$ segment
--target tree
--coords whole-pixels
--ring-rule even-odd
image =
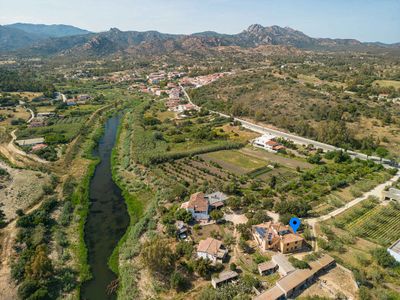
[[[230,265],[230,270],[232,271],[236,271],[237,267],[235,263],[232,262]]]
[[[272,189],[274,189],[276,185],[277,181],[277,179],[275,175],[273,175],[270,180],[269,185]]]
[[[382,147],[378,147],[376,150],[376,154],[381,158],[381,160],[386,157],[387,157],[389,153],[387,149]]]
[[[148,267],[151,272],[157,275],[163,275],[165,276],[171,273],[174,268],[175,258],[173,253],[170,247],[166,241],[157,237],[156,237],[144,243],[142,250],[141,256],[145,265]]]
[[[379,265],[385,268],[392,268],[398,265],[399,264],[395,259],[395,258],[390,255],[385,248],[377,248],[372,251],[372,254],[375,260],[377,261]]]
[[[192,216],[190,212],[189,212],[184,209],[178,209],[175,213],[175,215],[176,219],[182,221],[186,223],[188,223],[192,220]]]
[[[206,279],[210,277],[212,269],[211,262],[210,260],[201,258],[201,259],[196,260],[194,268],[198,275]]]
[[[234,210],[238,210],[241,206],[241,199],[238,197],[230,197],[227,202],[228,206],[232,209]]]
[[[32,258],[31,263],[26,266],[26,272],[30,278],[37,280],[40,280],[45,279],[51,276],[53,272],[53,268],[51,260],[49,259],[47,255],[46,246],[44,244],[37,246],[35,254]]]
[[[316,154],[311,156],[306,160],[310,163],[313,164],[320,164],[321,162],[322,157],[318,154]]]
[[[6,224],[6,216],[2,208],[3,204],[1,202],[0,204],[0,228],[3,228]]]
[[[170,283],[172,288],[179,292],[179,291],[183,291],[187,289],[188,288],[190,283],[184,275],[177,271],[175,271],[171,276],[171,278]]]
[[[224,215],[222,211],[217,209],[215,209],[211,211],[210,216],[213,220],[217,221],[223,218],[223,214]]]
[[[292,256],[288,258],[290,259],[289,260],[295,268],[302,269],[306,269],[310,268],[309,264],[306,262],[302,260],[296,259],[296,258]]]

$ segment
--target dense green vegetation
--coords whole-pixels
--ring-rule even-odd
[[[46,80],[38,77],[37,73],[32,70],[27,69],[17,70],[12,70],[4,68],[0,68],[0,91],[9,92],[27,91],[38,92],[42,92],[46,95],[51,97],[55,90],[55,89],[52,83],[50,83],[50,80]]]
[[[145,116],[144,113],[151,114],[152,110],[149,102],[143,102],[135,111],[131,117],[132,123],[132,138],[136,141],[132,145],[132,156],[137,162],[147,166],[188,156],[220,150],[227,149],[238,148],[244,145],[238,142],[229,141],[226,135],[221,135],[216,132],[215,128],[224,124],[229,120],[224,118],[207,116],[207,112],[203,117],[201,111],[199,116],[188,120],[179,121],[167,119],[163,122],[152,116]],[[155,107],[156,111],[160,108]]]

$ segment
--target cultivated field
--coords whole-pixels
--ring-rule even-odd
[[[345,228],[351,231],[356,235],[367,239],[377,243],[383,246],[388,246],[400,238],[400,206],[392,204],[385,206],[378,205],[350,223],[347,224]]]

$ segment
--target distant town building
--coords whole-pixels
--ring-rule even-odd
[[[44,118],[38,117],[36,117],[32,119],[28,126],[29,127],[31,128],[42,127],[46,126],[46,122]]]
[[[31,139],[17,140],[16,143],[20,146],[31,146],[44,143],[45,139],[43,138],[35,138]]]
[[[31,150],[33,152],[34,152],[38,151],[47,147],[47,144],[36,144],[38,145],[34,145]]]
[[[54,112],[39,112],[41,113],[37,113],[37,117],[40,118],[46,118],[55,117],[56,115],[56,113]]]
[[[302,249],[304,240],[302,237],[297,234],[295,234],[291,231],[290,227],[281,223],[266,222],[261,224],[255,225],[252,228],[253,236],[261,250],[265,251],[268,250],[280,251],[282,253],[288,253],[297,251]]]
[[[222,263],[228,252],[223,246],[222,242],[213,238],[209,237],[207,239],[203,240],[201,240],[197,248],[197,254],[198,258],[208,259],[214,263],[218,262]]]

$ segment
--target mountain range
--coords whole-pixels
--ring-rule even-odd
[[[67,25],[50,25],[38,24],[18,23],[13,24],[0,26],[0,51],[14,50],[28,47],[38,42],[43,41],[50,38],[55,38],[64,37],[87,34],[91,32],[73,26]]]
[[[17,23],[10,25],[0,26],[0,51],[17,51],[13,53],[28,55],[65,55],[88,56],[101,56],[122,53],[153,54],[163,54],[178,51],[200,51],[223,46],[233,46],[247,48],[252,48],[265,45],[275,45],[290,46],[301,49],[322,50],[361,50],[367,48],[399,48],[400,44],[364,43],[354,39],[312,38],[301,32],[288,27],[273,26],[267,27],[257,24],[251,25],[245,30],[237,34],[222,34],[210,31],[185,35],[160,33],[156,31],[139,32],[135,31],[121,31],[115,27],[106,32],[94,33],[76,27],[65,25],[41,25]]]

